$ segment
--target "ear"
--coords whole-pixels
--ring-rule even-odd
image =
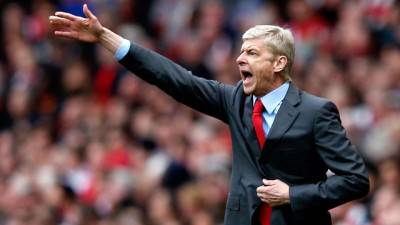
[[[286,56],[278,56],[274,62],[273,64],[273,68],[274,72],[279,72],[283,71],[288,62],[288,60]]]

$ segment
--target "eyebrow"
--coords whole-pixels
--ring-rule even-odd
[[[259,51],[257,47],[253,46],[249,46],[249,47],[242,49],[241,49],[240,53],[243,53],[245,51],[251,51],[252,50]]]

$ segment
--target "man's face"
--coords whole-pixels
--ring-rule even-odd
[[[276,87],[277,80],[280,77],[275,72],[274,56],[269,49],[262,38],[253,39],[245,40],[242,45],[241,52],[236,61],[239,67],[240,74],[243,81],[244,92],[249,95],[253,94],[257,96],[261,96],[264,95]]]

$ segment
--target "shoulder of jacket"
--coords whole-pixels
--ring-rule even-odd
[[[301,90],[300,93],[302,103],[306,106],[306,108],[313,110],[318,110],[322,108],[324,106],[329,103],[332,103],[332,101],[326,98],[320,97],[309,93],[305,91]]]

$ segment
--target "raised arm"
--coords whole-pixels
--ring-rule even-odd
[[[228,100],[233,92],[234,87],[215,81],[207,80],[194,76],[190,72],[166,58],[150,50],[144,48],[132,42],[128,51],[121,59],[120,63],[133,73],[147,82],[155,85],[174,98],[178,101],[194,109],[227,122],[227,111],[230,106]],[[110,51],[114,55],[127,40],[117,34],[102,26],[94,14],[88,8],[85,3],[83,10],[86,18],[77,16],[63,12],[56,12],[54,16],[49,16],[50,23],[54,28],[54,32],[56,36],[64,37],[92,43],[98,43]]]

